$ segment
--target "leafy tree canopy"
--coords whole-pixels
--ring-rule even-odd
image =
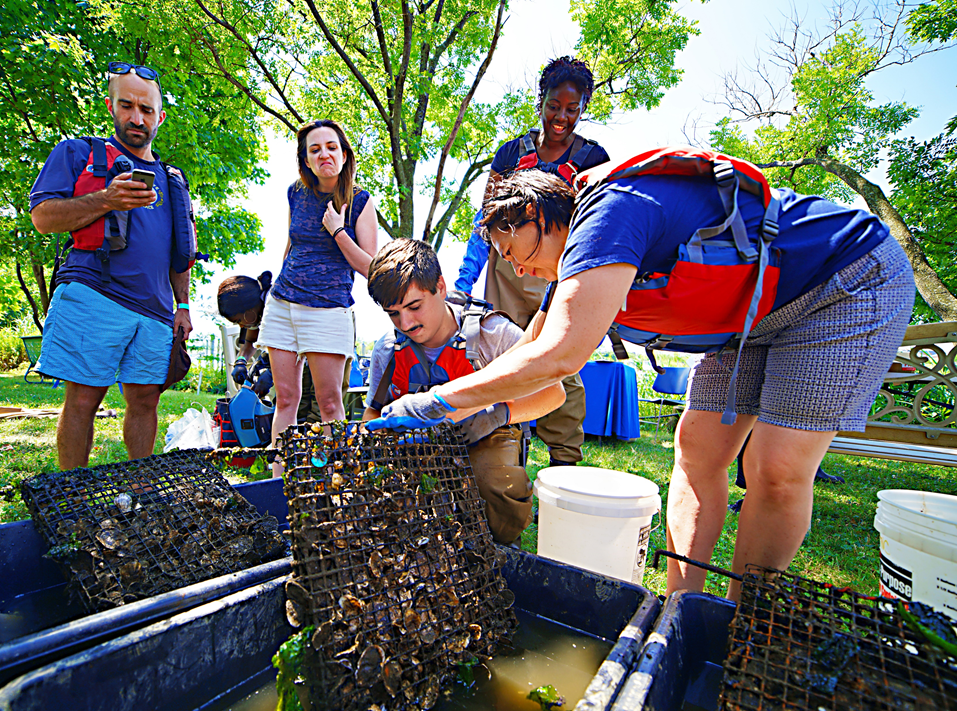
[[[726,77],[724,104],[731,114],[717,124],[711,135],[712,146],[745,158],[766,169],[772,183],[792,186],[798,192],[822,195],[841,202],[851,202],[855,195],[863,197],[871,211],[884,220],[911,260],[919,293],[934,314],[943,321],[957,319],[957,299],[943,263],[934,256],[936,247],[923,239],[938,228],[911,231],[908,218],[921,221],[919,210],[924,206],[923,193],[898,186],[896,194],[910,204],[902,213],[896,200],[889,200],[881,188],[864,176],[880,166],[884,152],[893,148],[899,164],[892,177],[927,169],[927,160],[914,155],[912,164],[902,154],[918,144],[898,141],[897,136],[918,114],[917,109],[897,100],[877,105],[866,83],[871,74],[890,66],[910,63],[923,55],[943,48],[917,44],[902,30],[911,10],[903,1],[878,3],[871,18],[857,10],[848,17],[840,4],[833,9],[828,32],[821,36],[804,27],[796,17],[773,38],[767,61],[755,68],[753,75],[742,81],[735,75]],[[750,136],[743,131],[743,124],[758,123]],[[771,67],[784,71],[784,83]]]
[[[413,237],[414,221],[420,219],[421,236],[439,248],[447,230],[466,237],[474,207],[468,204],[468,188],[485,172],[499,143],[535,124],[533,93],[515,89],[492,102],[474,99],[506,26],[507,0],[362,0],[352,3],[293,0],[282,2],[253,0],[195,1],[186,6],[173,0],[158,0],[149,7],[179,25],[210,71],[239,88],[279,127],[292,133],[304,121],[326,116],[343,122],[357,151],[360,183],[376,196],[380,225],[391,237]],[[673,2],[654,0],[573,0],[572,13],[583,29],[577,52],[596,68],[601,92],[590,107],[595,117],[603,121],[613,109],[657,105],[664,89],[679,81],[680,71],[674,68],[674,57],[695,26],[675,13]],[[415,216],[413,203],[417,190],[431,198],[427,216]],[[420,175],[422,162],[428,162],[430,174]]]

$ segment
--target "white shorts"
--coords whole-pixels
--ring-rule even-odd
[[[352,356],[355,344],[355,327],[351,308],[318,308],[305,306],[275,298],[270,293],[267,297],[257,343],[258,346],[274,348],[297,353],[301,357],[308,353],[325,353]]]

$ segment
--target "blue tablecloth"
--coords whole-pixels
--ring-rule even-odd
[[[620,362],[595,362],[587,362],[580,373],[586,392],[586,417],[583,424],[585,433],[600,436],[613,436],[626,440],[640,438],[639,404],[637,389],[637,377],[635,369],[631,366]]]

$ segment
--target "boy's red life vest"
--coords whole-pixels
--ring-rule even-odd
[[[541,129],[532,129],[521,138],[522,156],[514,170],[538,169],[556,173],[570,184],[581,168],[586,162],[590,153],[597,143],[575,134],[571,149],[569,161],[562,164],[546,163],[540,160],[537,153],[537,138]]]
[[[182,172],[174,166],[160,162],[167,176],[168,196],[172,214],[173,236],[171,247],[171,267],[178,273],[184,273],[198,259],[208,260],[208,255],[198,254],[195,223],[187,182]],[[111,252],[125,249],[128,244],[131,224],[129,211],[112,210],[86,226],[73,232],[63,250],[71,248],[94,252],[101,263],[101,282],[110,283],[109,257]],[[76,197],[105,189],[116,176],[134,169],[133,163],[118,147],[98,137],[83,137],[91,147],[90,155],[86,166],[75,182],[73,195]],[[57,271],[62,260],[59,250],[53,271]]]
[[[719,153],[686,147],[662,147],[640,153],[625,161],[612,161],[587,171],[576,178],[576,208],[607,182],[644,175],[674,175],[714,181],[727,216],[719,225],[700,227],[686,244],[680,245],[675,265],[669,273],[639,273],[609,332],[617,357],[627,358],[621,339],[644,346],[657,370],[652,351],[656,349],[696,353],[714,353],[733,343],[738,346],[738,358],[753,325],[770,313],[775,299],[779,276],[779,252],[769,246],[778,233],[779,201],[760,170],[749,162]],[[766,210],[758,235],[749,236],[738,208],[738,191],[743,189],[759,197]],[[727,424],[735,422],[734,406],[738,365],[736,361],[730,382],[728,404],[721,420]]]
[[[383,374],[373,398],[369,403],[372,408],[381,411],[385,404],[406,394],[427,391],[433,387],[462,377],[480,369],[478,343],[482,320],[493,313],[509,318],[500,312],[493,311],[491,304],[458,291],[450,291],[446,298],[448,302],[462,306],[461,325],[445,345],[442,351],[433,363],[428,360],[423,347],[397,331],[392,359]]]

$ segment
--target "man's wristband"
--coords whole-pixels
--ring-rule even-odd
[[[234,364],[243,363],[243,364],[247,363],[247,362],[246,358],[242,356],[235,357]]]
[[[178,303],[177,305],[177,309],[182,309],[189,310],[189,304],[187,303]]]
[[[341,232],[345,231],[347,229],[343,226],[339,226],[332,234],[333,239],[334,238]]]

